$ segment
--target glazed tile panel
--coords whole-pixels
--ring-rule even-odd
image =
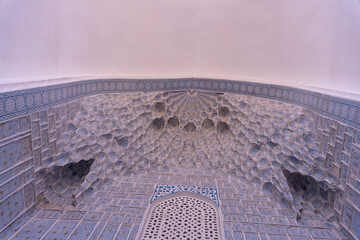
[[[35,206],[36,197],[43,192],[44,186],[43,180],[38,171],[42,167],[43,163],[42,159],[46,159],[49,156],[56,154],[57,146],[62,146],[60,140],[61,134],[65,129],[67,119],[74,115],[79,108],[75,101],[61,106],[44,110],[13,119],[0,123],[0,227],[0,231],[7,236],[9,229],[18,229],[13,224],[9,226],[12,222],[19,222],[18,226],[30,217],[30,213]]]
[[[185,192],[189,192],[194,193],[207,198],[211,200],[217,205],[219,206],[218,196],[216,187],[198,187],[194,186],[168,185],[157,185],[155,189],[154,193],[150,201],[150,203],[161,197],[169,195],[176,193]]]
[[[196,181],[203,186],[216,186],[221,202],[220,207],[223,215],[225,238],[230,240],[241,239],[284,239],[288,240],[301,239],[317,240],[322,239],[349,239],[341,232],[336,231],[333,227],[318,220],[314,214],[306,214],[301,221],[296,221],[295,211],[283,208],[269,196],[264,196],[259,192],[246,186],[239,179],[206,173],[202,171],[190,171],[185,174],[180,172],[160,173],[151,174],[147,173],[140,174],[129,177],[119,176],[118,181],[111,186],[103,187],[96,195],[81,199],[76,207],[70,209],[62,208],[58,211],[55,206],[48,205],[36,212],[31,220],[13,235],[13,239],[52,239],[121,239],[134,240],[139,230],[142,219],[153,193],[153,188],[156,184],[163,185],[187,186]]]
[[[0,229],[3,229],[17,217],[23,214],[27,210],[34,206],[35,201],[34,182],[34,172],[32,154],[32,141],[30,127],[30,120],[29,116],[23,117],[0,124],[0,206]]]
[[[130,80],[122,79],[103,79],[83,81],[76,82],[24,90],[5,93],[0,94],[0,121],[3,121],[34,112],[44,110],[50,107],[82,97],[92,95],[104,93],[146,91],[171,91],[189,89],[235,93],[273,99],[298,105],[309,109],[318,113],[349,125],[356,128],[360,129],[360,102],[344,99],[310,91],[293,88],[267,84],[211,79],[205,79],[187,78],[185,79],[150,79],[146,80],[134,79]]]

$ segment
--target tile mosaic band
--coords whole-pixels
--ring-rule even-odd
[[[194,193],[207,198],[211,200],[218,206],[219,206],[218,194],[217,189],[216,187],[201,187],[193,186],[173,185],[157,185],[150,201],[150,204],[156,200],[157,199],[161,197],[173,194],[183,192],[189,192]]]
[[[190,89],[209,91],[233,93],[272,99],[297,105],[308,109],[330,118],[346,124],[355,128],[360,129],[360,102],[341,98],[311,91],[269,84],[256,83],[216,79],[183,78],[181,79],[101,79],[74,82],[23,90],[3,93],[0,94],[0,121],[3,121],[42,110],[86,96],[107,93],[114,93],[144,91],[144,92],[159,91],[172,91]]]

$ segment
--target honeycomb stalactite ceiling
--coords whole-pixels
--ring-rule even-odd
[[[81,185],[77,188],[58,188],[61,176],[54,177],[48,187],[47,193],[54,191],[61,196],[73,196],[78,197],[94,193],[98,187],[109,182],[115,182],[118,175],[131,175],[146,171],[166,172],[170,169],[180,169],[188,171],[204,170],[210,173],[224,175],[240,179],[245,184],[261,189],[267,194],[275,194],[283,202],[294,206],[300,211],[302,204],[294,204],[294,194],[293,187],[287,183],[284,170],[310,176],[317,181],[323,181],[325,185],[334,190],[338,177],[323,166],[324,160],[315,144],[317,115],[301,107],[272,100],[226,93],[190,91],[119,94],[104,94],[82,98],[80,110],[67,124],[67,131],[62,134],[63,141],[56,156],[46,159],[44,168],[53,169],[72,163],[94,159],[89,171],[82,179]]]

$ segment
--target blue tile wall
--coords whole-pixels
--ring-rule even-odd
[[[159,184],[161,185],[157,185],[154,191],[154,193],[150,201],[150,203],[161,197],[169,195],[176,193],[185,192],[189,192],[194,193],[207,198],[211,200],[217,205],[219,206],[219,203],[217,189],[216,187],[205,187],[191,186],[171,185],[167,185]]]
[[[24,196],[22,190],[19,191],[13,194],[0,203],[0,217],[1,215],[0,222],[0,227],[3,228],[13,221],[14,219],[14,215],[15,217],[17,216],[21,213],[24,208],[25,203],[24,198]]]
[[[95,228],[97,224],[97,222],[89,221],[85,221],[81,223],[72,234],[70,238],[68,239],[71,240],[83,239],[87,239],[89,238],[91,233]]]
[[[4,198],[8,196],[13,192],[22,186],[24,181],[23,174],[17,176],[16,177],[9,181],[5,184],[1,186],[0,187],[0,201],[4,199]]]
[[[18,234],[17,233],[13,239],[19,240],[34,239],[39,239],[44,236],[44,235],[51,227],[55,222],[55,220],[41,219],[34,219],[31,223],[27,225]]]
[[[78,222],[76,221],[62,220],[53,225],[53,226],[50,230],[44,237],[43,239],[49,240],[58,239],[67,239],[75,228],[77,226]]]
[[[29,217],[27,213],[24,213],[14,221],[10,226],[0,233],[0,239],[8,239],[12,236],[13,236],[15,232],[16,232],[28,222],[30,221],[31,217]]]
[[[0,202],[1,220],[0,229],[4,229],[17,219],[24,215],[25,211],[33,207],[35,202],[35,193],[31,193],[31,188],[28,184],[33,180],[34,172],[32,158],[32,142],[30,128],[30,120],[29,115],[12,120],[0,124],[2,133],[0,139]],[[14,227],[10,225],[9,229],[14,229]]]
[[[0,147],[0,171],[2,171],[10,168],[16,164],[21,160],[21,145],[20,141],[16,141],[7,144]]]
[[[42,159],[46,158],[49,154],[54,155],[57,150],[57,141],[61,138],[62,124],[66,124],[67,114],[71,114],[79,108],[74,107],[75,103],[68,103],[62,106],[65,115],[57,114],[61,112],[60,107],[55,107],[55,110],[51,108],[43,111],[25,115],[15,119],[8,120],[0,124],[1,133],[0,140],[0,200],[2,215],[7,214],[7,217],[2,219],[0,227],[0,232],[9,234],[10,229],[14,229],[12,226],[23,213],[34,206],[37,196],[41,196],[45,185],[38,171],[42,166]],[[17,200],[17,208],[7,208],[5,214],[5,202],[9,199],[13,199],[15,196]]]
[[[64,146],[61,135],[67,127],[67,121],[73,118],[80,107],[79,99],[86,96],[104,93],[115,93],[139,91],[167,91],[189,89],[235,93],[277,100],[298,105],[313,111],[318,117],[318,132],[314,147],[318,149],[323,157],[323,165],[329,168],[344,194],[337,196],[335,210],[344,229],[344,239],[353,238],[360,238],[360,125],[360,106],[359,102],[298,89],[266,84],[209,79],[179,79],[145,80],[98,79],[24,90],[0,94],[0,237],[6,239],[15,233],[14,239],[35,239],[39,237],[51,238],[51,229],[55,229],[62,224],[68,224],[69,232],[60,232],[70,239],[104,239],[108,238],[123,239],[135,239],[144,211],[149,202],[153,188],[158,183],[159,175],[140,180],[128,179],[130,186],[118,186],[110,192],[110,187],[96,196],[79,203],[75,210],[41,210],[32,217],[28,212],[34,207],[37,197],[45,190],[41,176],[36,172],[42,167],[44,159],[53,155]],[[338,239],[338,233],[329,227],[323,226],[318,230],[309,219],[295,223],[294,218],[295,213],[280,209],[279,205],[268,199],[254,200],[256,193],[249,191],[242,192],[221,184],[217,187],[225,222],[229,223],[229,229],[225,234],[228,239]],[[163,183],[180,184],[192,184],[181,180],[170,180]],[[209,182],[207,186],[215,186]],[[138,186],[141,182],[145,187]]]
[[[276,85],[255,83],[240,81],[233,81],[217,79],[207,79],[186,78],[182,79],[149,79],[145,80],[141,79],[103,79],[83,81],[68,83],[4,93],[0,94],[0,121],[3,121],[35,112],[40,112],[40,121],[47,122],[48,118],[46,110],[51,107],[86,96],[104,93],[128,92],[141,91],[168,91],[190,89],[225,92],[254,96],[292,103],[309,109],[322,115],[359,129],[360,127],[360,114],[359,110],[360,106],[359,102],[310,91]],[[16,132],[16,128],[7,133]],[[8,122],[8,125],[17,124]],[[4,131],[0,129],[0,134]]]

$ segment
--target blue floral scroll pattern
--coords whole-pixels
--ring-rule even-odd
[[[57,105],[87,96],[106,93],[118,93],[142,91],[147,92],[183,90],[191,89],[203,91],[225,92],[260,97],[294,104],[308,109],[330,118],[349,125],[360,130],[360,102],[332,96],[320,93],[294,88],[276,85],[217,79],[183,78],[182,79],[100,79],[74,82],[23,90],[3,93],[0,94],[0,122],[27,114],[44,110]]]
[[[216,187],[200,187],[194,186],[174,185],[157,185],[154,192],[150,202],[150,204],[157,199],[164,196],[176,193],[185,192],[189,192],[197,194],[207,198],[213,201],[218,207],[219,205],[219,201],[217,189]]]

